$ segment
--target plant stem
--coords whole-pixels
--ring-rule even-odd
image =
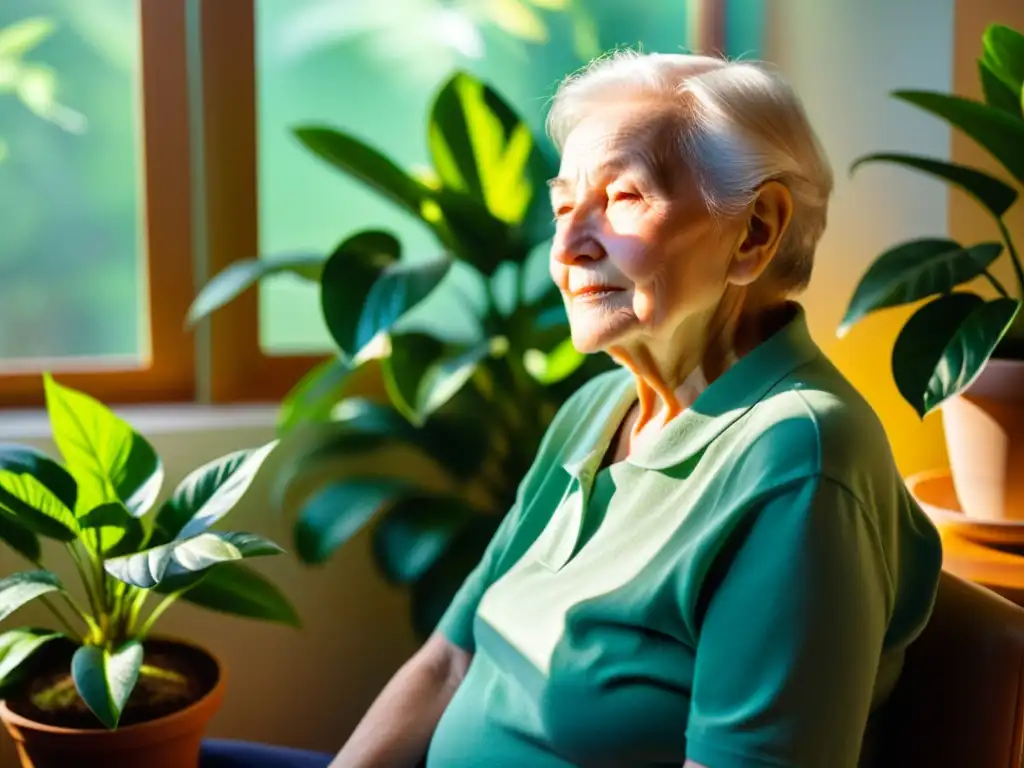
[[[73,628],[69,621],[64,616],[57,607],[46,595],[39,597],[42,603],[57,619],[63,626],[69,636],[78,643],[82,643],[82,638],[79,632]]]
[[[140,641],[144,640],[156,621],[189,587],[171,593],[164,598],[152,611],[136,635]]]
[[[99,614],[99,608],[94,596],[93,586],[82,563],[79,555],[73,544],[69,543],[66,547],[73,562],[80,579],[83,583],[87,596],[90,608],[94,614]]]
[[[995,277],[992,273],[987,270],[983,272],[984,277],[989,281],[1000,295],[1005,298],[1009,298],[1009,295],[1005,287]]]
[[[1018,282],[1019,292],[1020,297],[1024,300],[1024,266],[1021,261],[1020,257],[1013,243],[1011,235],[1002,217],[998,218],[999,228],[1007,246]]]

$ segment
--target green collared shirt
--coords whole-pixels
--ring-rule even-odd
[[[636,398],[635,382],[625,369],[601,375],[580,389],[557,414],[510,510],[479,565],[464,584],[439,626],[447,639],[474,653],[472,665],[435,731],[427,761],[432,768],[471,766],[682,766],[687,758],[710,768],[844,768],[857,766],[870,716],[884,701],[898,677],[905,648],[920,632],[931,612],[942,560],[938,534],[909,495],[896,469],[884,431],[870,407],[813,344],[800,309],[788,325],[736,363],[643,449],[599,472],[599,466],[621,420]]]

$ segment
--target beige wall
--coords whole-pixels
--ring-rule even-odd
[[[859,276],[874,256],[900,239],[952,230],[958,237],[978,236],[989,225],[968,204],[931,181],[892,169],[867,169],[850,180],[845,169],[861,153],[882,149],[907,150],[948,158],[951,138],[941,124],[885,97],[897,86],[949,90],[954,70],[954,37],[958,88],[973,82],[970,69],[983,23],[996,18],[1024,27],[1024,6],[1017,0],[957,0],[881,0],[768,0],[775,16],[766,58],[778,63],[802,95],[836,170],[837,183],[830,224],[807,301],[813,334],[876,407],[887,426],[902,468],[907,472],[945,462],[940,423],[933,418],[922,424],[897,395],[888,366],[889,352],[905,311],[893,311],[864,323],[841,342],[832,333]],[[230,681],[225,707],[213,724],[211,734],[331,750],[342,741],[385,680],[414,647],[402,592],[384,585],[371,567],[365,540],[358,539],[324,568],[308,569],[283,556],[259,564],[293,598],[306,625],[302,632],[204,613],[183,605],[168,613],[162,630],[189,637],[211,648],[228,666]],[[249,410],[202,419],[203,428],[189,428],[188,419],[128,411],[166,459],[169,486],[205,460],[238,448],[259,444],[271,438],[270,415]],[[274,516],[266,504],[268,471],[246,496],[233,518],[233,526],[266,534],[290,546],[287,522]],[[0,438],[23,439],[36,428],[21,428],[0,421]],[[8,573],[21,567],[7,551],[0,551],[0,571]],[[34,605],[15,617],[26,624],[46,618]],[[3,737],[0,764],[13,765],[9,740]],[[956,158],[968,158],[968,148],[954,140]]]

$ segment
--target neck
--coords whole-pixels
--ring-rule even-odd
[[[638,390],[637,415],[632,431],[634,437],[648,424],[663,425],[690,406],[707,386],[719,377],[741,357],[774,332],[779,324],[777,313],[779,302],[753,304],[745,289],[737,288],[725,294],[720,302],[712,308],[689,316],[663,337],[648,336],[627,344],[608,349],[611,356],[634,373]]]

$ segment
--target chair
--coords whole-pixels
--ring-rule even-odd
[[[933,616],[919,638],[908,648],[903,672],[877,723],[876,761],[879,768],[1021,768],[1024,751],[1024,609],[984,588],[943,571]]]

